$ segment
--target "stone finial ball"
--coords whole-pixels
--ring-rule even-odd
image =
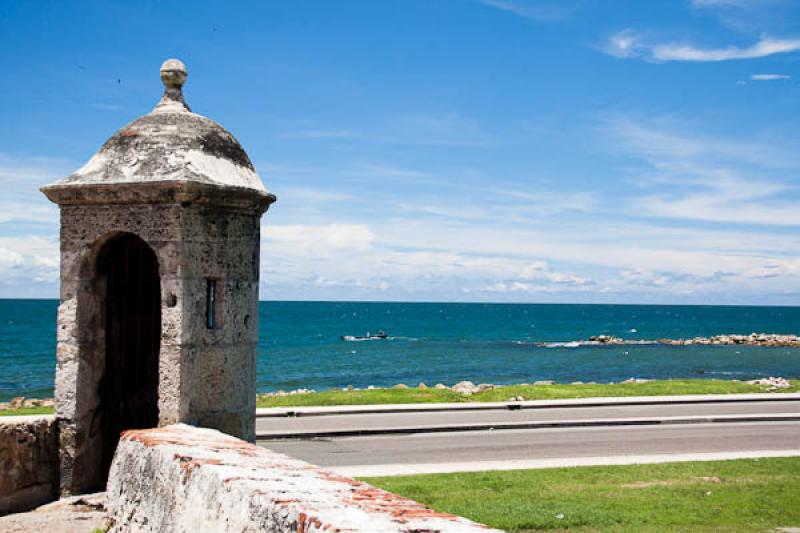
[[[185,65],[180,60],[174,59],[167,59],[162,65],[160,69],[160,76],[162,81],[166,87],[175,88],[181,88],[187,79],[188,75]]]

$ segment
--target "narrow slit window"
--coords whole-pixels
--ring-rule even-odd
[[[217,280],[213,279],[207,279],[207,297],[206,320],[208,329],[212,329],[216,328],[217,324]]]

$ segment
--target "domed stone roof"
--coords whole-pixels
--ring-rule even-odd
[[[181,88],[187,76],[183,63],[177,60],[168,60],[162,65],[160,73],[165,89],[163,97],[151,112],[127,125],[114,134],[84,166],[52,187],[62,188],[83,185],[100,185],[177,182],[192,182],[229,188],[246,189],[269,196],[249,157],[234,136],[211,119],[192,112],[184,101]]]

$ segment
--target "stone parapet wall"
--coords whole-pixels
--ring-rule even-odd
[[[58,428],[55,416],[0,416],[0,515],[29,510],[43,503],[56,499],[58,494]]]
[[[495,531],[460,517],[434,511],[419,503],[357,481],[336,475],[302,461],[282,455],[212,430],[180,424],[155,429],[127,431],[120,441],[112,467],[107,490],[107,506],[111,522],[111,532],[235,532],[248,531],[308,533],[317,532],[429,533],[440,532],[462,533]]]

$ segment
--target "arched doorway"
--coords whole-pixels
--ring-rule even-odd
[[[97,276],[104,284],[105,360],[104,371],[98,387],[100,428],[102,435],[102,461],[103,481],[106,478],[121,432],[128,429],[156,427],[158,423],[158,367],[161,331],[160,284],[158,261],[154,252],[147,243],[134,234],[121,233],[104,244],[97,258]]]

